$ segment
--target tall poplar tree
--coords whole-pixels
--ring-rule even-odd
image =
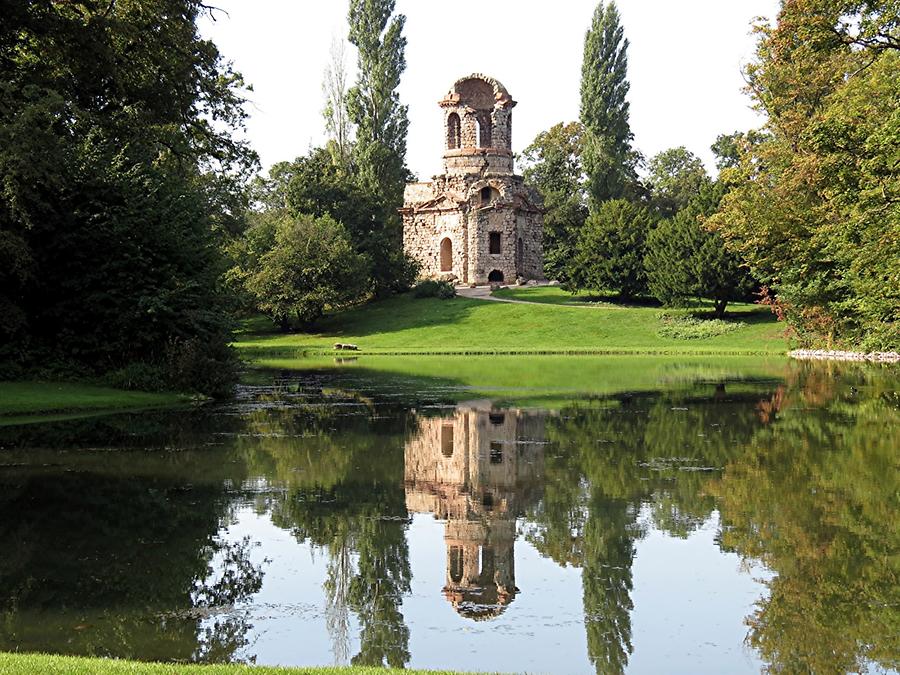
[[[373,264],[371,275],[374,293],[380,296],[407,288],[416,275],[417,267],[404,253],[402,247],[402,224],[397,210],[402,206],[405,186],[411,175],[405,164],[408,108],[400,103],[397,89],[406,64],[404,55],[406,40],[402,33],[406,17],[401,14],[394,15],[395,0],[350,0],[349,22],[349,41],[358,49],[358,73],[356,85],[348,92],[347,103],[350,120],[356,127],[356,141],[351,154],[351,162],[357,186],[376,202],[378,212],[370,222],[362,224],[361,239],[366,241],[365,250]]]
[[[394,15],[395,0],[351,0],[348,18],[349,26],[349,41],[358,49],[358,79],[348,96],[348,108],[351,120],[357,127],[357,140],[354,150],[354,158],[363,186],[379,196],[386,209],[391,211],[402,206],[403,191],[409,173],[405,165],[408,107],[400,103],[397,89],[406,66],[405,55],[406,40],[402,33],[406,18],[403,14]]]
[[[636,182],[635,155],[630,145],[633,138],[629,123],[629,105],[626,99],[630,86],[627,80],[627,55],[628,41],[620,24],[620,17],[615,2],[605,3],[601,1],[595,10],[591,25],[585,36],[581,86],[581,121],[586,131],[585,140],[584,166],[588,177],[588,191],[595,205],[607,200],[625,197]]]

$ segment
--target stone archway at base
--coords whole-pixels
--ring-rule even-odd
[[[489,273],[488,278],[488,282],[504,282],[504,277],[503,272],[499,270],[494,270]]]

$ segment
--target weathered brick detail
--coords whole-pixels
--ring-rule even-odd
[[[444,110],[444,172],[430,182],[407,184],[403,210],[405,251],[421,264],[423,277],[454,277],[462,283],[486,284],[491,275],[501,274],[504,283],[515,283],[517,278],[543,279],[543,209],[538,194],[515,175],[511,147],[511,110],[516,104],[502,84],[490,77],[476,74],[459,80],[439,104]],[[449,238],[452,252],[450,269],[441,269],[441,243]],[[491,231],[500,233],[500,254],[490,254],[489,241]],[[457,146],[454,115],[458,117],[460,126]]]

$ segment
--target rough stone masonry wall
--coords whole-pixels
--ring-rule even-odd
[[[420,264],[420,276],[427,278],[435,278],[451,275],[464,282],[468,276],[466,272],[468,264],[465,218],[459,211],[427,212],[416,214],[404,214],[404,250]],[[450,238],[452,245],[452,268],[449,272],[441,270],[441,241],[445,238]]]
[[[512,209],[507,207],[488,207],[477,211],[476,229],[478,233],[474,257],[476,282],[485,283],[493,270],[502,271],[504,283],[514,283],[516,278],[515,252],[517,241],[516,212]],[[501,243],[499,254],[490,254],[490,232],[499,232]]]

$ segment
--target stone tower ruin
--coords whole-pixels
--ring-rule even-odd
[[[533,189],[526,187],[521,176],[515,176],[511,144],[512,110],[516,103],[502,84],[486,75],[474,74],[457,81],[439,104],[444,115],[444,136],[443,173],[429,182],[407,184],[402,211],[404,227],[404,248],[409,255],[420,263],[422,276],[472,284],[494,282],[515,283],[517,279],[543,279],[543,252],[542,247],[543,213],[539,197]]]

